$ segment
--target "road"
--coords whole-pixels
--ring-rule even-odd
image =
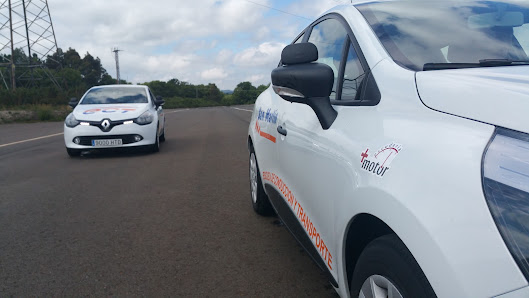
[[[79,158],[69,158],[64,148],[61,123],[0,124],[0,296],[289,296],[335,297],[334,292],[322,273],[275,217],[259,217],[252,210],[249,193],[248,164],[246,137],[252,106],[234,108],[227,107],[168,111],[166,135],[167,140],[156,154],[128,152],[89,154]]]

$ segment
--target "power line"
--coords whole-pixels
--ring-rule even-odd
[[[307,20],[312,21],[312,19],[298,15],[285,11],[272,7],[259,3],[248,0],[244,0],[247,2],[260,6],[270,9],[287,14],[293,16]]]

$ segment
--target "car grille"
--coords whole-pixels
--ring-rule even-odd
[[[92,140],[111,139],[122,139],[122,141],[123,145],[127,144],[136,143],[136,142],[134,138],[137,134],[128,134],[126,135],[116,135],[96,136],[81,136],[79,137],[80,141],[79,145],[88,146],[92,146]],[[143,136],[142,139],[143,141]]]

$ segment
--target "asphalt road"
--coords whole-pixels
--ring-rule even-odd
[[[127,152],[91,154],[72,159],[66,154],[62,134],[62,123],[45,123],[0,125],[0,296],[285,296],[290,297],[299,296],[334,297],[334,292],[322,273],[275,217],[259,217],[254,213],[250,204],[246,139],[251,107],[226,108],[228,107],[172,111],[167,114],[166,142],[162,144],[160,152],[155,154]]]

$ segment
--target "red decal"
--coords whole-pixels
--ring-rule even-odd
[[[257,132],[258,132],[260,136],[265,138],[273,142],[274,143],[276,143],[276,138],[273,136],[269,134],[262,131],[257,121],[256,122],[255,128]]]
[[[369,149],[366,149],[366,152],[361,154],[362,160],[361,158],[361,163],[363,163],[364,159],[368,157],[368,154],[367,153]]]
[[[317,230],[312,221],[299,203],[294,196],[290,190],[282,180],[276,175],[270,172],[263,172],[263,180],[268,181],[275,185],[279,191],[283,194],[283,196],[291,207],[307,233],[312,240],[314,241],[317,248],[330,270],[332,270],[332,255],[326,245],[320,234]]]

